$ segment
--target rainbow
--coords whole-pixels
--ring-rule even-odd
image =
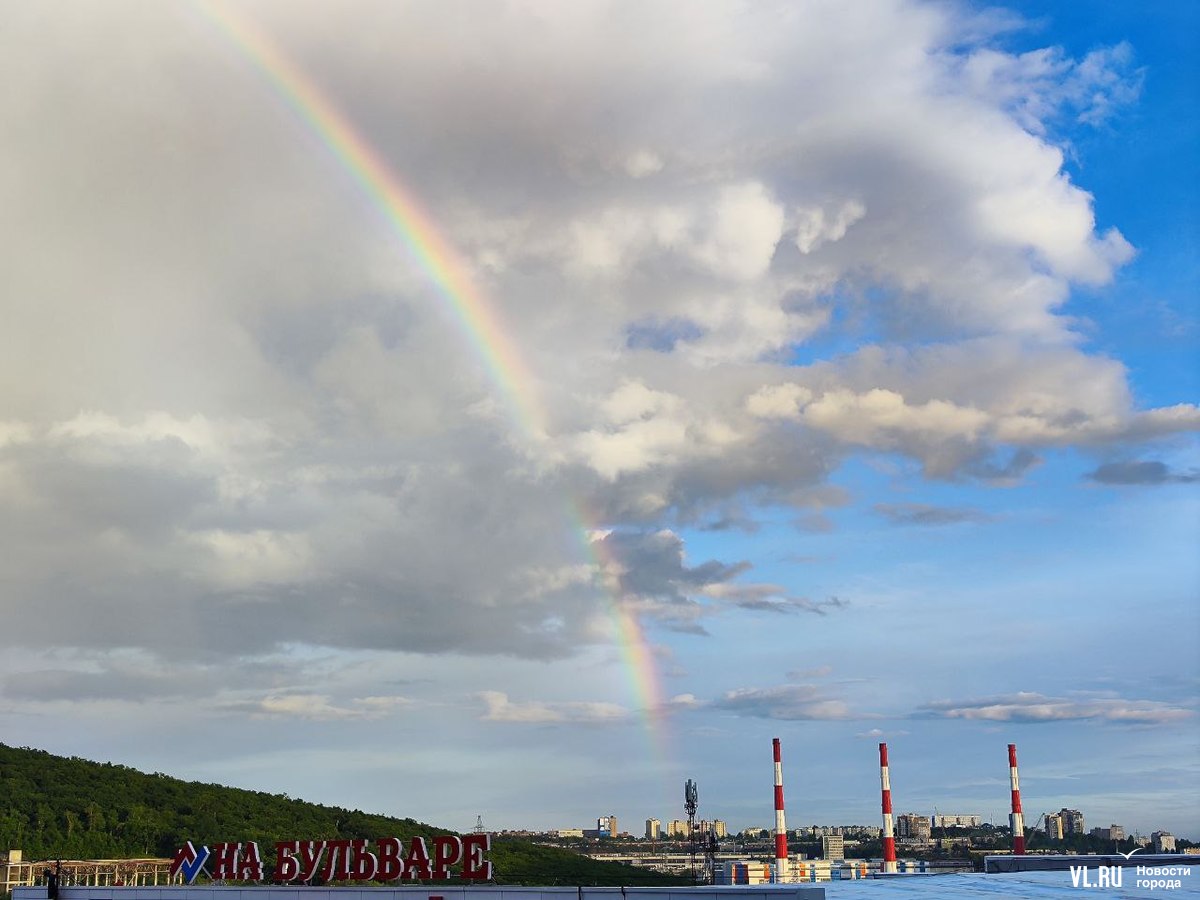
[[[490,379],[499,389],[522,433],[535,438],[544,436],[544,420],[535,381],[495,312],[472,282],[470,267],[441,234],[432,218],[413,194],[400,183],[380,156],[314,82],[252,23],[220,0],[197,0],[196,8],[221,29],[268,80],[277,93],[370,200],[443,297],[477,357],[483,362]]]
[[[568,511],[575,531],[581,539],[584,553],[602,581],[612,632],[621,653],[623,666],[628,674],[638,707],[648,722],[662,718],[665,708],[653,652],[636,615],[624,604],[615,599],[619,591],[615,574],[619,564],[607,551],[602,539],[588,523],[589,519],[578,500],[571,498],[568,504]],[[660,741],[660,748],[666,756],[665,734],[659,729],[651,728],[654,737]]]
[[[471,268],[439,230],[433,218],[422,208],[415,195],[401,184],[378,153],[312,79],[247,19],[219,0],[196,0],[194,7],[221,30],[267,79],[277,93],[374,205],[453,311],[456,323],[504,399],[514,423],[525,436],[537,441],[545,436],[545,418],[534,379],[498,315],[472,281]],[[635,699],[635,705],[663,759],[669,758],[662,721],[663,701],[652,651],[638,619],[610,589],[605,591],[610,622]],[[590,563],[603,581],[613,566],[576,500],[568,497],[566,515]]]

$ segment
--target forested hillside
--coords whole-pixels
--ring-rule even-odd
[[[268,856],[276,840],[432,836],[449,830],[418,822],[310,803],[279,795],[179,780],[160,773],[146,774],[124,766],[55,756],[44,751],[0,745],[0,849],[22,849],[26,859],[169,857],[188,839],[198,844],[222,841],[257,841]],[[597,862],[566,851],[537,846],[525,841],[497,840],[490,855],[498,882],[631,885],[679,883],[676,879],[624,865]]]

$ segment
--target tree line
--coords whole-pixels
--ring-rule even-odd
[[[181,780],[161,773],[147,774],[128,767],[0,744],[0,850],[21,849],[26,860],[172,857],[185,842],[257,841],[271,866],[276,841],[431,837],[452,832],[418,821],[317,804],[275,794]],[[490,855],[498,883],[528,883],[601,885],[678,884],[679,879],[621,864],[594,861],[568,851],[538,846],[524,840],[497,839]]]

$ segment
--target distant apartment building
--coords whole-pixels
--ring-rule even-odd
[[[900,814],[896,820],[896,831],[898,837],[913,840],[931,840],[931,825],[929,817],[921,814]]]
[[[1098,827],[1091,829],[1090,834],[1092,837],[1107,841],[1123,841],[1126,837],[1125,832],[1123,827],[1112,823],[1109,827]]]
[[[727,837],[727,828],[726,823],[722,820],[702,820],[696,824],[699,835],[711,835],[719,839]]]
[[[1052,840],[1062,840],[1064,836],[1064,829],[1062,816],[1056,813],[1047,813],[1044,818],[1044,827],[1046,836]]]
[[[667,838],[688,838],[688,823],[680,820],[671,820],[667,826]]]
[[[1081,835],[1085,834],[1084,816],[1081,811],[1064,808],[1060,810],[1058,815],[1062,818],[1064,835]]]
[[[823,835],[821,839],[822,854],[822,858],[828,860],[845,858],[844,839],[842,835]]]
[[[1177,851],[1176,842],[1176,838],[1172,833],[1164,831],[1152,832],[1151,841],[1155,853],[1173,853]]]
[[[646,819],[645,828],[645,837],[649,840],[657,840],[662,836],[661,821],[655,818]]]
[[[970,828],[977,828],[981,826],[983,818],[979,815],[945,814],[935,814],[932,818],[932,826],[936,828],[951,828],[955,827]]]
[[[791,834],[798,839],[803,840],[809,840],[813,838],[818,838],[824,835],[839,835],[843,834],[843,826],[817,825],[811,826],[803,826],[794,830]]]

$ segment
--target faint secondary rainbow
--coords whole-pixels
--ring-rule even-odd
[[[195,0],[194,7],[209,21],[216,25],[266,78],[280,96],[377,208],[452,310],[461,331],[484,366],[490,381],[499,389],[516,425],[526,436],[536,440],[544,435],[545,418],[533,377],[494,309],[473,283],[470,266],[461,258],[411,191],[401,184],[381,157],[313,80],[247,19],[220,0]],[[640,715],[663,759],[667,753],[665,729],[660,725],[664,708],[654,657],[639,621],[612,590],[605,590],[610,621]],[[602,584],[611,579],[615,563],[606,553],[603,542],[595,538],[576,500],[568,496],[566,514],[590,564],[596,568]]]

